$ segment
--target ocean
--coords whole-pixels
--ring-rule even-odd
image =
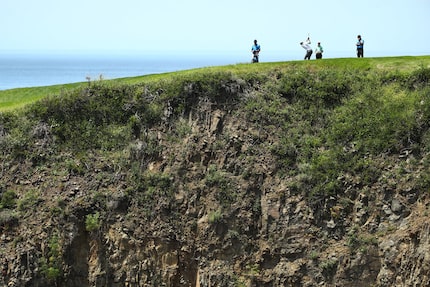
[[[34,53],[0,52],[0,90],[29,87],[46,86],[88,81],[88,79],[95,80],[102,78],[107,80],[126,77],[130,77],[169,72],[205,67],[237,64],[239,63],[251,63],[251,51],[236,51],[222,54],[205,52],[171,53],[143,53],[139,52],[127,53],[74,53],[70,52],[64,53],[57,52],[49,53]],[[263,51],[260,56],[260,62],[275,62],[297,60],[302,60],[304,53],[301,48],[294,51]],[[326,53],[324,58],[339,57],[355,57],[354,51]],[[388,53],[373,54],[372,56],[388,56]]]
[[[69,52],[65,53],[55,52],[49,54],[45,52],[41,53],[16,52],[0,53],[0,90],[29,87],[46,86],[79,82],[85,82],[89,79],[94,80],[102,78],[107,80],[112,79],[170,72],[213,66],[232,65],[240,63],[251,63],[251,51],[236,51],[228,53],[218,54],[214,52],[160,53],[142,53],[138,52],[128,53],[73,53]],[[260,56],[261,62],[267,62],[284,61],[302,58],[302,53],[293,54],[280,51],[267,51]]]
[[[88,79],[95,80],[102,78],[107,80],[112,79],[170,72],[204,67],[226,65],[249,62],[251,58],[251,53],[236,53],[220,55],[207,53],[207,54],[198,53],[176,54],[146,54],[142,53],[138,54],[117,54],[113,55],[107,54],[63,54],[59,53],[49,54],[27,54],[12,53],[8,54],[0,54],[0,90],[29,87],[45,86],[88,81]]]

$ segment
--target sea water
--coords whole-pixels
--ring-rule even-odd
[[[71,52],[63,53],[58,52],[52,53],[20,53],[14,52],[0,53],[0,90],[29,87],[45,86],[97,80],[101,78],[108,80],[112,79],[170,72],[213,66],[232,65],[240,63],[250,63],[252,55],[250,51],[236,51],[228,53],[219,54],[215,52],[190,52],[184,53],[160,52],[144,53],[140,52],[128,53],[75,53]],[[260,56],[261,62],[276,61],[283,61],[302,58],[298,55],[292,55],[281,51],[271,52],[267,51]]]
[[[181,54],[165,54],[161,53],[157,54],[152,53],[148,54],[143,53],[133,54],[44,54],[14,53],[4,54],[0,54],[0,90],[28,87],[45,86],[80,82],[84,82],[90,80],[107,79],[112,79],[170,72],[203,67],[225,65],[247,62],[251,57],[247,54],[236,53],[224,55],[195,53]]]

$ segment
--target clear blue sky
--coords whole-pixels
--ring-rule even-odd
[[[391,55],[430,55],[430,0],[308,0],[151,0],[0,0],[0,52],[28,50],[33,51],[95,51],[180,52],[193,51],[203,53],[217,51],[224,53],[244,51],[248,54],[254,38],[258,40],[262,48],[262,55],[281,51],[302,53],[303,49],[297,44],[310,33],[313,47],[320,40],[328,55],[354,56],[356,37],[360,33],[365,41],[365,56],[380,56],[380,53]]]

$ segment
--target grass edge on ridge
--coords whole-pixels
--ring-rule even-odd
[[[183,75],[205,71],[210,71],[214,72],[219,71],[231,71],[235,73],[251,72],[255,71],[260,72],[265,72],[272,69],[277,68],[300,66],[314,66],[317,68],[336,68],[343,69],[348,68],[369,69],[374,68],[378,70],[409,71],[422,67],[430,67],[430,56],[399,56],[395,57],[387,57],[365,58],[360,59],[354,58],[330,58],[328,59],[307,61],[299,60],[280,62],[264,62],[256,64],[243,63],[221,66],[215,66],[155,74],[103,80],[105,82],[116,84],[135,84],[154,81],[178,75]],[[72,83],[47,86],[19,88],[4,90],[0,90],[0,112],[14,111],[24,107],[45,97],[60,95],[67,91],[84,88],[89,82]]]

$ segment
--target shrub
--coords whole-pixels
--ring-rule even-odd
[[[357,249],[362,252],[366,251],[369,246],[374,245],[372,246],[377,246],[378,242],[377,237],[371,235],[361,234],[359,229],[357,226],[353,226],[347,235],[348,235],[347,240],[347,246],[353,251],[357,250]]]
[[[341,103],[343,99],[350,96],[352,89],[352,84],[354,80],[354,71],[343,71],[327,69],[324,69],[316,71],[311,71],[303,67],[293,72],[284,74],[280,80],[279,88],[279,92],[292,103],[297,103],[308,107],[313,106],[327,107],[328,108],[336,106]]]
[[[210,165],[207,173],[205,179],[207,186],[217,188],[217,192],[216,197],[218,201],[223,207],[227,207],[235,201],[237,197],[237,194],[234,189],[234,186],[231,180],[227,175],[227,173],[217,170],[217,167],[214,165]]]
[[[17,196],[15,192],[11,190],[8,190],[0,194],[1,196],[0,205],[0,209],[6,208],[13,209],[17,206],[16,205]]]
[[[277,127],[280,123],[284,123],[294,115],[294,111],[292,106],[288,105],[287,101],[274,92],[266,90],[257,96],[248,98],[246,101],[245,106],[246,115],[249,120],[256,123],[259,127],[264,128],[271,125]]]
[[[407,83],[409,87],[410,88],[420,88],[429,85],[430,81],[430,68],[421,67],[421,68],[411,73],[408,79]]]
[[[257,276],[260,272],[260,267],[258,263],[253,263],[255,264],[247,264],[246,267],[246,271],[247,275],[252,276]]]
[[[397,92],[395,86],[378,87],[370,86],[360,91],[360,94],[348,101],[342,106],[335,110],[330,120],[331,126],[328,134],[328,138],[333,145],[337,144],[346,145],[353,142],[359,152],[370,152],[375,154],[389,150],[397,150],[402,147],[401,144],[406,142],[415,123],[415,108],[417,100],[416,96],[411,94]]]
[[[133,143],[129,144],[128,148],[130,156],[130,160],[133,161],[132,164],[137,164],[141,169],[146,167],[149,162],[158,158],[163,149],[159,142],[155,133],[147,133],[142,140],[138,140]]]
[[[40,119],[52,127],[52,133],[56,136],[57,142],[64,144],[74,150],[84,150],[90,148],[100,148],[108,150],[114,148],[122,147],[129,138],[133,136],[138,136],[142,125],[153,120],[160,117],[160,108],[161,104],[145,102],[136,103],[136,94],[138,91],[138,87],[130,85],[109,85],[102,83],[98,83],[86,89],[73,91],[59,97],[54,97],[46,98],[41,101],[34,104],[29,108],[29,114],[30,118]],[[139,121],[132,117],[137,115]],[[131,118],[131,124],[127,124]]]
[[[177,125],[175,131],[179,138],[184,138],[191,134],[192,129],[188,122],[183,118],[181,118],[177,121]]]
[[[211,224],[219,223],[221,222],[223,218],[221,210],[214,210],[216,211],[211,211],[208,215],[208,222]]]
[[[151,187],[155,188],[163,194],[170,194],[172,190],[172,180],[170,175],[165,173],[155,173],[147,172],[144,179],[147,187]]]
[[[58,279],[63,275],[62,268],[62,252],[59,237],[57,234],[53,234],[49,240],[48,249],[48,253],[43,256],[40,260],[40,264],[41,266],[40,271],[49,282],[54,282]]]
[[[7,209],[2,209],[4,210],[0,210],[0,229],[3,228],[8,228],[17,224],[18,222],[18,216],[14,211]]]
[[[273,155],[277,157],[278,161],[278,168],[285,169],[290,169],[295,166],[298,155],[298,151],[297,147],[290,139],[286,137],[282,137],[279,141],[274,143],[270,148]]]
[[[310,258],[308,259],[315,260],[319,259],[320,255],[317,251],[313,250],[312,250],[308,257]]]
[[[41,200],[39,192],[36,190],[30,190],[24,195],[22,199],[18,201],[17,206],[18,210],[23,211],[29,210],[29,208],[31,212],[31,208],[36,206],[37,203]]]
[[[86,217],[85,223],[85,227],[87,231],[91,232],[95,231],[99,229],[101,225],[99,212],[97,212],[93,214],[88,214]]]
[[[229,181],[224,172],[218,170],[216,166],[217,165],[209,165],[207,173],[205,179],[206,180],[206,184],[211,187],[215,186],[220,188],[221,189],[226,190],[228,189],[230,185]]]
[[[333,275],[336,271],[336,269],[338,265],[338,260],[333,258],[334,259],[328,259],[320,263],[319,266],[322,270],[322,272],[325,276],[329,277]]]

